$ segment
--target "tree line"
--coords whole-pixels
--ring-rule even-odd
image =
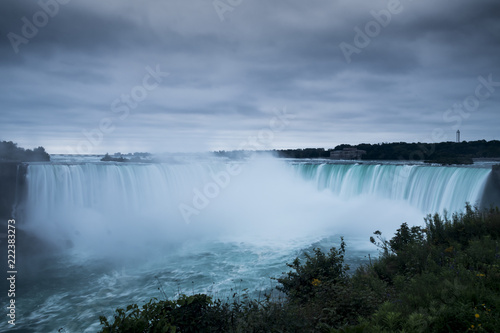
[[[337,146],[333,149],[317,148],[273,150],[279,157],[288,158],[330,158],[330,151],[341,150],[348,148],[354,148],[367,152],[362,157],[363,160],[391,160],[424,161],[433,163],[452,164],[460,164],[472,163],[472,158],[500,158],[500,141],[496,140],[491,141],[481,140],[476,141],[464,141],[459,143],[453,142],[429,143],[411,143],[401,142],[372,144],[364,143],[356,145],[342,144]]]
[[[17,146],[17,144],[11,141],[0,141],[0,161],[4,161],[11,162],[9,161],[18,162],[33,162],[50,161],[50,156],[43,147],[34,148],[33,150],[29,149],[25,149]]]

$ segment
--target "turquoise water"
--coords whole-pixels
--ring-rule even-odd
[[[351,198],[362,195],[372,195],[397,200],[403,200],[427,213],[441,212],[446,209],[451,212],[462,210],[466,201],[473,204],[481,199],[486,180],[492,170],[485,168],[455,167],[445,167],[416,165],[344,164],[298,164],[294,165],[297,173],[303,178],[314,182],[320,191],[327,189],[344,198]]]
[[[422,224],[425,214],[446,209],[451,212],[463,209],[465,202],[475,203],[479,201],[490,170],[486,168],[441,167],[420,165],[362,164],[330,164],[320,160],[310,164],[271,159],[252,159],[244,162],[217,160],[154,164],[123,164],[75,161],[68,163],[31,164],[28,168],[26,201],[19,207],[20,228],[40,238],[46,246],[37,245],[35,252],[20,248],[18,311],[18,327],[35,332],[49,332],[64,328],[65,332],[95,332],[98,328],[98,315],[111,315],[115,308],[135,302],[141,304],[153,297],[174,297],[182,293],[205,292],[215,297],[226,298],[247,288],[252,297],[259,297],[276,285],[271,279],[287,271],[286,263],[316,246],[326,249],[339,243],[341,235],[346,237],[348,263],[356,264],[377,252],[367,239],[377,229],[389,237],[403,221],[413,225]]]

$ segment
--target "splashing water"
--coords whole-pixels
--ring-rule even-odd
[[[481,200],[482,192],[490,170],[485,168],[439,167],[421,165],[292,163],[270,158],[240,162],[215,161],[169,164],[58,163],[29,165],[22,228],[58,250],[51,254],[44,269],[37,266],[33,279],[26,283],[26,293],[19,298],[20,311],[31,314],[20,320],[20,324],[35,331],[52,331],[64,326],[67,331],[96,331],[99,314],[110,315],[115,307],[162,297],[158,290],[158,280],[170,298],[179,293],[204,292],[222,298],[232,290],[248,288],[254,292],[272,288],[269,277],[276,276],[287,270],[285,263],[312,246],[332,246],[339,242],[339,235],[346,236],[350,261],[374,251],[367,238],[377,229],[390,236],[402,222],[421,226],[425,214],[445,210],[452,212],[463,209],[465,202],[475,203]],[[236,167],[241,168],[240,172],[231,173]]]

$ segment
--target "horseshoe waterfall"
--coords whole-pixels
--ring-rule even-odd
[[[446,211],[452,213],[462,211],[467,203],[480,205],[486,201],[485,193],[492,176],[491,166],[474,165],[470,167],[364,163],[335,163],[325,160],[288,160],[272,158],[255,158],[245,161],[211,159],[163,163],[110,163],[81,161],[28,164],[15,212],[25,239],[17,257],[25,279],[19,282],[19,306],[30,316],[18,319],[25,329],[35,327],[51,331],[63,326],[69,329],[87,327],[89,332],[98,330],[97,315],[111,315],[115,308],[134,302],[140,303],[161,295],[159,288],[171,298],[181,293],[203,292],[223,298],[236,289],[247,289],[254,295],[274,287],[269,278],[279,276],[288,269],[285,264],[309,248],[335,246],[343,235],[348,245],[348,260],[354,265],[364,260],[369,253],[376,254],[376,250],[367,240],[376,229],[391,236],[402,222],[421,226],[427,214]]]

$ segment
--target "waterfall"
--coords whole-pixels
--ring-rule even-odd
[[[463,209],[466,202],[473,204],[480,203],[486,181],[491,171],[485,168],[457,167],[444,167],[417,165],[345,164],[296,164],[295,168],[297,173],[304,178],[316,183],[318,190],[328,189],[337,195],[347,199],[362,195],[374,195],[395,200],[405,200],[425,213],[441,212],[445,209],[451,213]]]
[[[176,164],[157,163],[153,164],[112,163],[34,164],[27,166],[27,192],[24,204],[26,228],[58,245],[86,250],[121,251],[135,242],[170,244],[205,237],[221,238],[224,234],[233,238],[253,235],[255,239],[290,239],[309,234],[340,233],[356,232],[360,229],[373,232],[366,224],[383,228],[385,224],[390,231],[405,220],[418,225],[425,214],[446,211],[453,212],[463,209],[466,202],[475,204],[480,201],[486,181],[491,171],[485,168],[424,166],[420,165],[298,163],[294,164],[274,159],[264,159],[243,163],[242,174],[232,174],[227,171],[232,162],[217,161]]]
[[[256,158],[245,162],[231,162],[220,160],[202,160],[150,164],[86,162],[82,160],[73,162],[32,163],[27,168],[16,228],[21,229],[18,255],[24,284],[18,299],[26,315],[24,324],[49,332],[64,326],[72,331],[98,331],[97,317],[131,303],[139,304],[160,296],[158,288],[160,282],[170,298],[182,293],[206,293],[224,298],[238,285],[239,290],[248,290],[256,297],[273,287],[268,277],[277,277],[289,269],[286,265],[308,248],[337,246],[341,235],[345,237],[348,245],[347,262],[354,265],[365,260],[368,253],[375,255],[377,250],[368,240],[376,229],[389,238],[403,222],[413,225],[422,225],[424,215],[445,209],[451,212],[463,209],[466,200],[473,205],[481,199],[484,185],[491,173],[490,169],[467,167],[439,167],[420,165],[368,164],[337,164]],[[191,214],[187,224],[182,207]]]

